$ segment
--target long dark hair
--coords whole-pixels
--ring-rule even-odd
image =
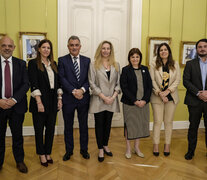
[[[48,58],[51,64],[51,68],[57,73],[57,68],[54,62],[53,51],[53,47],[51,41],[47,39],[43,39],[43,41],[42,39],[38,45],[38,49],[41,48],[41,47],[44,43],[48,43],[50,46],[50,56],[49,54]],[[44,71],[43,65],[42,64],[41,55],[39,51],[40,50],[37,50],[37,56],[36,60],[37,58],[37,63],[38,69],[41,69],[39,70]]]
[[[141,65],[142,59],[142,55],[141,51],[137,48],[133,48],[129,51],[128,56],[128,61],[130,66],[132,66],[130,59],[130,57],[134,55],[134,54],[138,54],[140,56],[140,60],[138,66],[139,68]]]
[[[174,63],[175,65],[174,59],[173,61],[172,53],[170,47],[167,43],[161,43],[158,48],[157,51],[156,65],[156,69],[160,69],[158,68],[161,67],[163,65],[162,58],[160,56],[160,50],[162,46],[166,46],[168,50],[168,54],[169,53],[167,60],[168,58],[167,64],[168,68],[172,70],[176,69],[175,68]]]

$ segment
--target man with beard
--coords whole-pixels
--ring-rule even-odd
[[[0,41],[0,74],[0,171],[3,165],[5,153],[5,138],[7,126],[8,121],[12,135],[12,147],[14,158],[16,162],[16,166],[19,171],[23,173],[27,173],[28,169],[24,161],[24,153],[23,144],[22,127],[23,123],[25,114],[27,111],[27,98],[26,94],[29,88],[29,83],[27,71],[26,66],[26,62],[13,56],[13,52],[15,49],[14,41],[8,36],[4,36]]]
[[[207,74],[207,39],[200,39],[196,44],[196,48],[197,56],[196,58],[192,60],[187,62],[184,70],[183,79],[183,84],[187,90],[184,103],[188,106],[189,116],[189,121],[190,123],[188,133],[188,151],[185,155],[185,159],[187,160],[191,160],[193,158],[195,149],[196,149],[197,139],[197,134],[200,122],[200,120],[203,114],[205,130],[205,135],[206,149],[207,147],[207,84],[206,80]]]

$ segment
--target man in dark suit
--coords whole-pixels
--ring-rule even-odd
[[[205,128],[205,133],[206,149],[207,147],[207,83],[206,79],[207,75],[207,39],[200,39],[196,44],[197,57],[196,58],[192,60],[187,62],[184,70],[183,79],[183,84],[186,88],[187,90],[184,103],[188,106],[189,115],[189,119],[190,123],[188,133],[188,151],[185,155],[185,160],[189,160],[193,158],[197,142],[197,133],[202,115],[203,115]]]
[[[7,121],[9,121],[9,125],[11,130],[12,136],[12,140],[13,144],[12,145],[13,153],[16,163],[18,170],[23,173],[27,173],[28,170],[24,162],[23,135],[22,137],[22,126],[24,119],[25,112],[27,111],[27,99],[26,94],[29,88],[28,73],[27,75],[26,65],[25,61],[16,58],[12,56],[15,46],[13,40],[8,37],[9,36],[4,36],[0,41],[0,52],[1,56],[0,58],[1,62],[0,67],[0,85],[1,83],[0,90],[0,168],[1,170],[4,161],[5,149],[5,137],[7,126]]]
[[[63,106],[62,111],[63,109],[64,127],[64,132],[66,153],[63,157],[63,161],[69,160],[71,155],[73,155],[74,144],[73,135],[74,113],[76,109],[78,114],[80,138],[80,152],[85,160],[90,158],[88,151],[88,119],[89,97],[90,99],[89,92],[88,71],[90,62],[90,58],[80,55],[79,54],[81,48],[80,39],[76,36],[71,36],[68,41],[68,48],[70,53],[64,56],[59,58],[58,69],[59,76],[61,85],[63,90]]]

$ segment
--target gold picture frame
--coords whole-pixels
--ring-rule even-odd
[[[157,54],[157,49],[161,43],[166,43],[170,45],[171,41],[171,38],[169,37],[148,37],[147,52],[147,65],[149,66],[151,61],[156,58]]]
[[[196,42],[192,41],[181,41],[180,46],[180,67],[184,67],[187,61],[188,61],[195,58],[197,54],[196,53],[196,49],[195,44],[196,46]]]
[[[45,32],[19,32],[19,43],[20,55],[21,59],[25,60],[27,62],[32,59],[36,58],[38,45],[39,42],[44,39],[47,38],[47,33]]]

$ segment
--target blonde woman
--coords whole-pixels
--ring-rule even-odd
[[[95,123],[95,130],[97,143],[99,151],[98,160],[100,162],[104,161],[104,153],[109,156],[113,156],[112,152],[109,150],[108,145],[113,114],[115,112],[119,112],[120,110],[118,98],[118,93],[120,93],[120,86],[119,82],[120,76],[120,70],[119,63],[115,62],[114,51],[113,45],[108,41],[102,41],[99,45],[96,51],[95,56],[95,61],[90,64],[89,75],[89,82],[92,94],[90,101],[89,113],[94,113]]]

